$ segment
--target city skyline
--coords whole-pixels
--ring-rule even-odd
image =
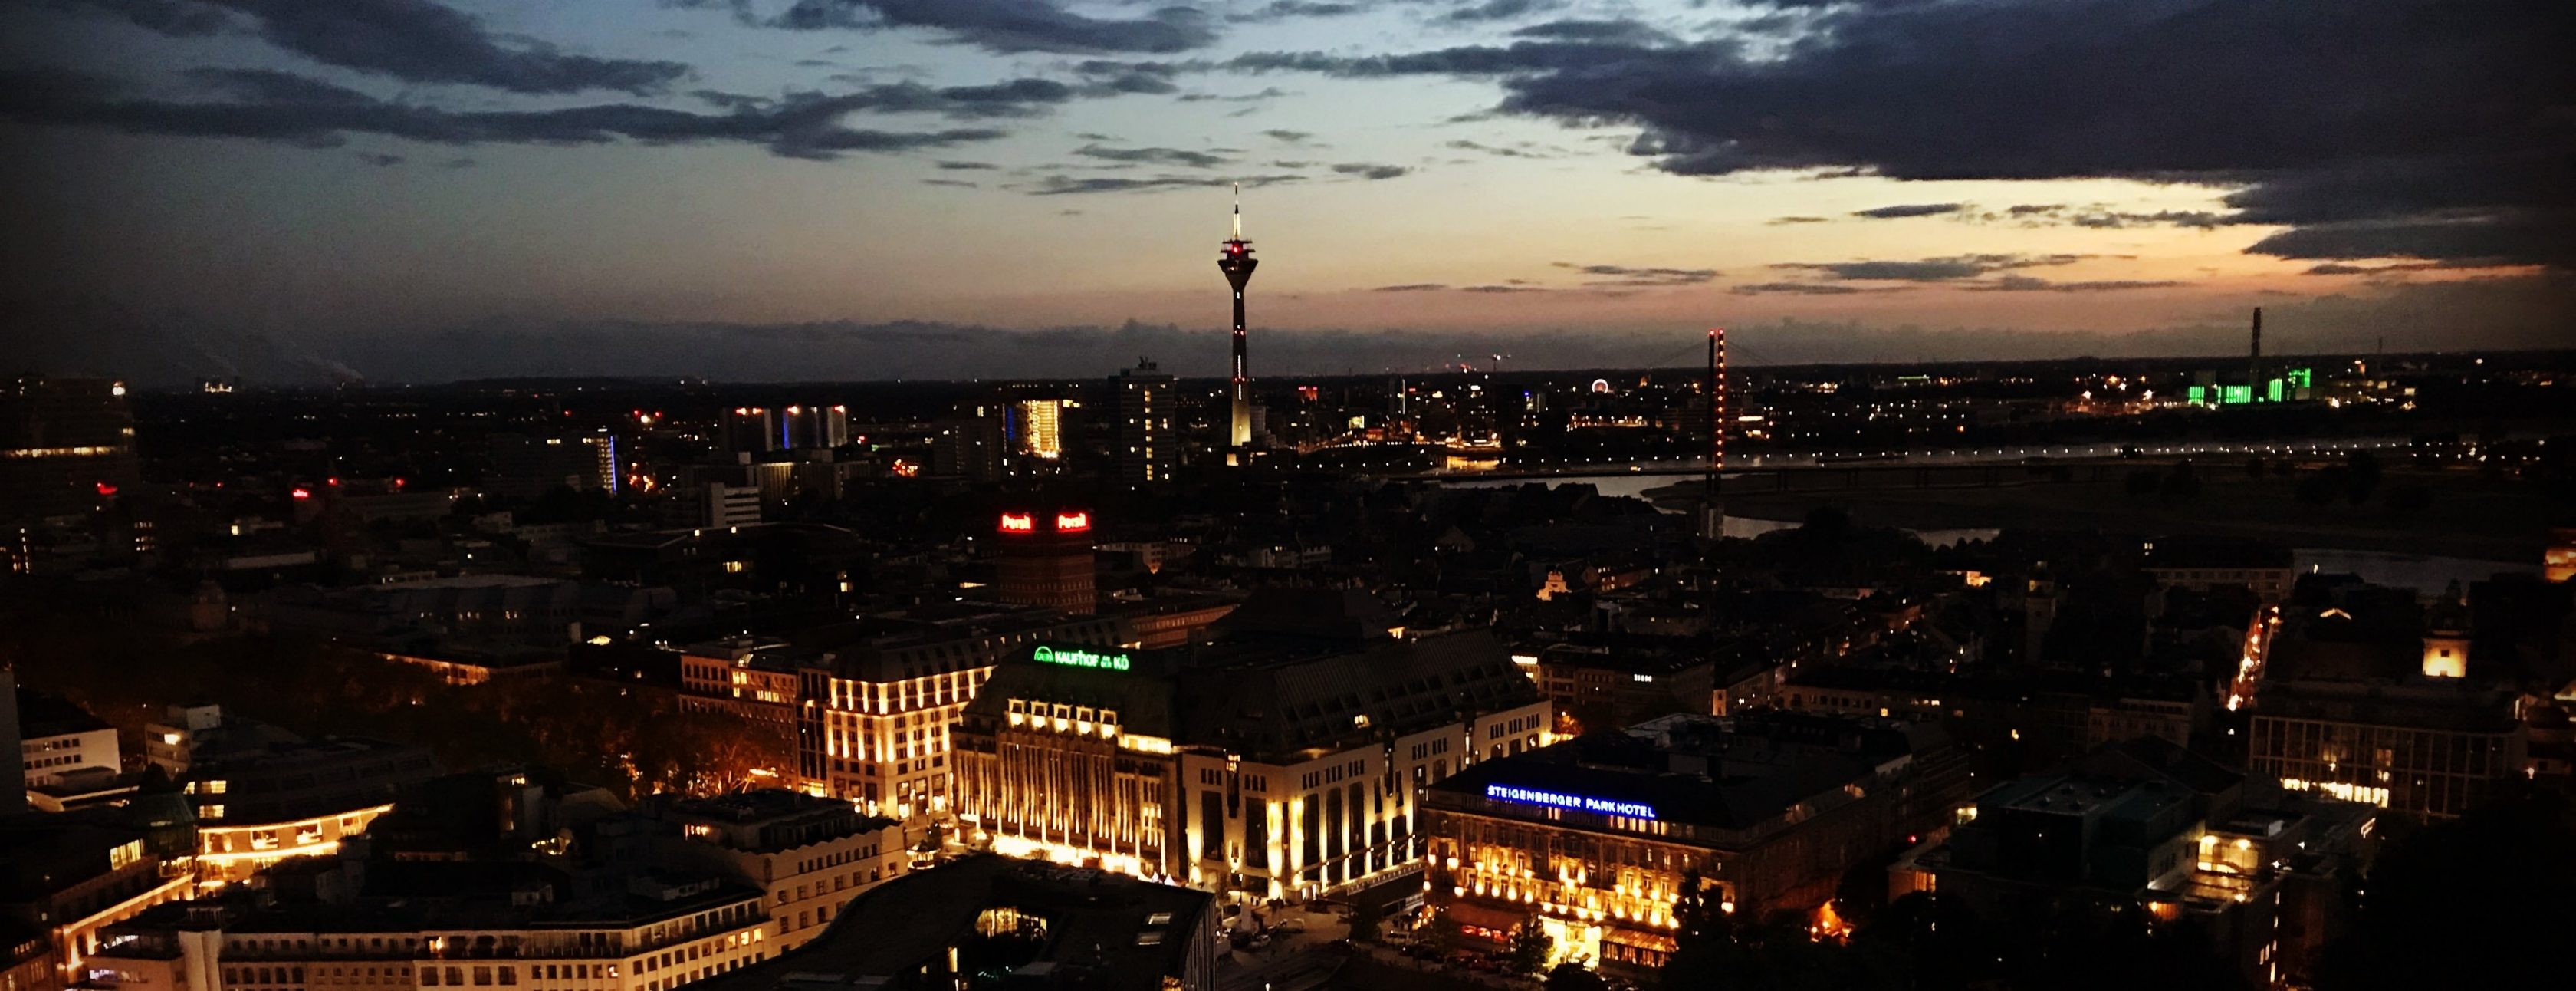
[[[1224,314],[1197,259],[1235,181],[1257,199],[1265,250],[1289,261],[1264,278],[1264,370],[1284,374],[1407,371],[1463,362],[1545,367],[1651,363],[1723,322],[1746,363],[2228,352],[2248,307],[2271,307],[2277,348],[2292,351],[2548,346],[2562,341],[2570,300],[2564,136],[2546,123],[2575,89],[2549,53],[2572,29],[2559,7],[2374,0],[2329,16],[2224,0],[2140,4],[1479,2],[1231,3],[1192,9],[1063,0],[682,0],[652,4],[373,0],[311,8],[247,0],[60,0],[12,7],[0,123],[20,151],[9,209],[29,233],[7,255],[14,326],[39,368],[168,382],[231,373],[268,381],[440,381],[535,365],[556,374],[688,374],[730,379],[922,377],[920,351],[957,378],[1109,373],[1145,353],[1181,375],[1222,374]]]

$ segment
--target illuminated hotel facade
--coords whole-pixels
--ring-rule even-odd
[[[951,727],[1004,657],[1021,654],[1040,642],[1118,646],[1123,624],[1110,618],[1069,617],[1049,608],[961,606],[955,614],[933,614],[864,623],[836,645],[816,648],[810,658],[797,663],[797,768],[812,793],[849,800],[871,814],[903,819],[949,810]]]
[[[1007,855],[1030,855],[1255,897],[1301,897],[1348,889],[1418,867],[1417,806],[1425,788],[1486,755],[1510,755],[1545,744],[1553,712],[1496,641],[1482,631],[1411,636],[1374,621],[1279,624],[1282,598],[1340,597],[1342,593],[1264,593],[1218,624],[1223,634],[1213,643],[1155,651],[1101,651],[1039,646],[1002,665],[957,726],[957,811],[970,839]]]
[[[1675,904],[1690,875],[1722,910],[1762,918],[1775,911],[1809,911],[1829,899],[1848,864],[1903,847],[1909,834],[1937,823],[1969,792],[1965,754],[1927,724],[1779,712],[1733,717],[1667,716],[1618,733],[1593,734],[1474,768],[1430,788],[1426,803],[1426,900],[1440,906],[1470,939],[1507,945],[1513,928],[1534,913],[1555,943],[1558,960],[1580,958],[1631,971],[1661,967],[1675,949]]]

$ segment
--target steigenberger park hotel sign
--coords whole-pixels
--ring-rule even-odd
[[[1485,793],[1487,798],[1499,801],[1547,806],[1604,814],[1652,820],[1657,818],[1655,809],[1647,804],[1557,793],[1500,784],[1488,784]]]

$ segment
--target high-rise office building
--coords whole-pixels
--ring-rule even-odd
[[[1244,290],[1258,263],[1247,239],[1243,239],[1238,184],[1236,188],[1232,236],[1222,244],[1219,266],[1232,287],[1233,307],[1231,378],[1229,387],[1230,421],[1227,446],[1229,459],[1239,464],[1253,439],[1253,417],[1248,382],[1245,306]]]
[[[782,424],[782,446],[789,449],[836,448],[847,445],[850,441],[847,407],[843,405],[791,405],[785,409],[786,418]]]
[[[0,519],[73,515],[91,511],[121,489],[140,481],[133,447],[135,426],[126,401],[126,386],[114,380],[28,376],[0,383]]]
[[[1063,415],[1067,405],[1060,397],[1013,400],[1007,407],[1010,455],[1052,461],[1060,459],[1063,452]]]
[[[735,407],[724,420],[724,434],[727,451],[736,454],[769,452],[782,449],[781,433],[776,412],[764,407]]]
[[[1131,485],[1169,481],[1179,442],[1173,428],[1174,377],[1160,371],[1153,361],[1140,358],[1138,366],[1125,370],[1111,380],[1116,414],[1116,459],[1121,480]]]
[[[580,490],[599,489],[614,495],[620,490],[621,471],[617,438],[603,429],[593,434],[550,437],[502,434],[491,437],[492,474],[484,488],[498,495],[533,499],[559,486]]]
[[[933,445],[932,471],[934,475],[959,478],[971,481],[991,481],[1002,476],[1006,440],[1002,413],[997,405],[977,404],[941,421]]]

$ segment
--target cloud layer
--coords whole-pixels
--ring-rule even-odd
[[[1983,0],[1810,4],[1775,22],[1791,39],[1756,58],[1743,33],[1686,42],[1649,42],[1598,32],[1396,54],[1255,53],[1225,63],[1231,70],[1316,72],[1361,78],[1427,74],[1493,80],[1505,90],[1501,110],[1588,126],[1623,122],[1641,130],[1630,150],[1673,174],[1718,175],[1757,169],[1840,169],[1907,180],[2130,178],[2232,187],[2229,222],[2292,227],[2253,245],[2253,253],[2320,259],[2405,257],[2499,264],[2576,264],[2576,96],[2576,7],[2561,0],[2354,0],[2324,5],[2250,0]]]

